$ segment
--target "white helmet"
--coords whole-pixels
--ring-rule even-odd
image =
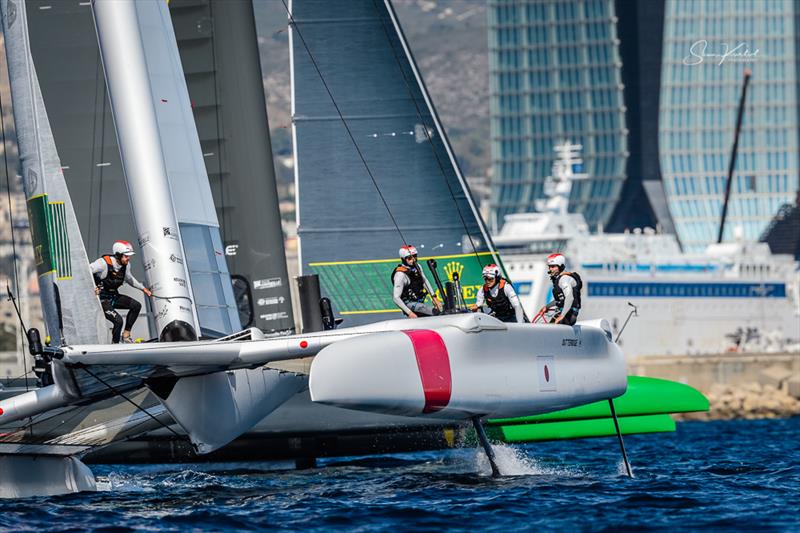
[[[483,268],[482,273],[483,278],[491,278],[495,279],[499,278],[501,274],[499,267],[495,264],[489,264]]]
[[[414,246],[410,245],[404,245],[399,250],[399,257],[403,260],[411,256],[417,256],[417,250]]]
[[[131,256],[135,254],[132,245],[126,241],[121,240],[117,241],[113,244],[112,250],[115,255],[120,255]]]
[[[547,266],[559,266],[562,271],[566,264],[566,259],[561,253],[555,253],[548,256],[546,260]]]

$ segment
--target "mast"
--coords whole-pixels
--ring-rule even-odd
[[[92,6],[98,39],[126,180],[140,245],[144,261],[152,261],[160,266],[146,271],[145,275],[147,284],[155,294],[171,298],[153,300],[156,327],[161,341],[196,340],[199,329],[194,311],[194,305],[187,305],[187,301],[192,303],[182,245],[170,189],[151,88],[148,82],[148,73],[141,33],[133,0],[93,0]],[[180,262],[169,258],[181,258]]]

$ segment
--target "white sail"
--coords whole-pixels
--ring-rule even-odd
[[[92,3],[101,55],[130,199],[143,260],[157,267],[145,270],[146,283],[155,294],[162,297],[153,302],[156,326],[160,341],[196,340],[199,329],[185,263],[185,256],[178,229],[156,116],[155,103],[148,79],[143,40],[134,2],[130,0],[113,1],[103,0]]]
[[[142,39],[149,84],[152,92],[161,145],[177,221],[185,254],[186,265],[200,327],[209,332],[230,334],[242,329],[235,302],[216,212],[189,96],[169,11],[165,2],[135,2],[135,7]]]
[[[24,188],[26,196],[45,322],[52,344],[94,344],[107,342],[108,332],[99,302],[94,292],[94,286],[85,251],[53,138],[29,48],[25,0],[6,0],[1,3],[4,34]]]

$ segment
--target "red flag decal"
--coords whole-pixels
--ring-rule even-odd
[[[450,400],[452,389],[452,379],[448,353],[444,342],[440,335],[434,331],[428,330],[407,330],[402,332],[409,337],[414,349],[425,398],[425,406],[422,413],[429,413],[441,410],[447,406]]]

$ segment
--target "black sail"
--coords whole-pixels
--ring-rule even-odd
[[[390,4],[381,0],[354,0],[346,2],[319,0],[292,0],[290,20],[291,33],[293,122],[300,263],[304,274],[319,273],[323,292],[332,299],[335,308],[349,326],[399,316],[391,300],[390,272],[397,263],[398,249],[405,244],[415,244],[422,259],[436,257],[443,277],[457,271],[464,279],[464,296],[469,304],[481,283],[480,266],[498,261],[445,135]]]
[[[252,307],[253,325],[267,333],[294,332],[294,323],[272,155],[252,1],[204,0],[171,0],[169,6],[179,48],[219,220],[227,259],[237,296],[244,292]],[[247,309],[241,309],[243,327],[247,325]],[[247,305],[239,298],[240,308]]]

